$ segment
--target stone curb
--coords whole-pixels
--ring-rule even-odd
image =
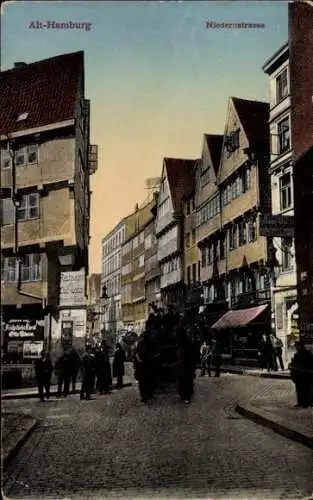
[[[300,443],[312,449],[313,449],[313,433],[309,435],[302,430],[293,426],[289,425],[285,419],[275,416],[270,413],[255,407],[249,404],[241,404],[237,403],[235,408],[237,412],[258,424],[271,429],[277,433],[283,436],[292,440]]]
[[[3,467],[7,466],[10,461],[16,456],[18,452],[25,443],[29,438],[39,424],[38,420],[32,418],[27,427],[18,441],[12,446],[10,448],[2,458],[2,461]],[[3,451],[3,447],[2,445],[2,449]]]
[[[290,375],[288,374],[283,373],[283,374],[273,372],[271,373],[266,373],[251,372],[247,371],[244,369],[226,368],[222,368],[220,372],[227,373],[228,373],[240,375],[251,376],[263,378],[278,379],[290,379]]]
[[[38,395],[37,389],[36,391],[30,393],[2,394],[2,400],[25,399],[36,398],[40,397]],[[123,387],[129,387],[133,385],[131,382],[123,384]],[[56,391],[52,391],[51,393],[50,391],[50,396],[56,396],[57,392]],[[75,395],[80,394],[80,390],[76,390],[74,394]],[[117,390],[114,386],[112,390]],[[74,395],[71,391],[69,395]]]

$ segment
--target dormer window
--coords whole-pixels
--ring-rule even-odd
[[[28,118],[29,114],[28,112],[24,112],[24,113],[19,114],[16,121],[18,122],[26,120]]]

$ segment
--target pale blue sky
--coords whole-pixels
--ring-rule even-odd
[[[268,99],[268,81],[262,70],[263,63],[288,39],[288,2],[191,1],[179,2],[121,2],[28,2],[9,3],[2,11],[1,69],[11,68],[16,61],[31,62],[63,53],[85,50],[86,94],[92,105],[92,141],[99,145],[99,170],[91,182],[93,188],[91,266],[92,271],[100,271],[100,240],[122,217],[132,211],[135,203],[145,198],[144,183],[146,177],[160,175],[163,156],[198,158],[201,152],[202,133],[223,133],[229,95],[260,100]],[[30,22],[36,21],[91,22],[91,31],[75,30],[29,29]],[[265,23],[265,29],[218,30],[206,29],[206,21]]]

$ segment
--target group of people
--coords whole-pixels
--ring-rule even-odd
[[[145,330],[140,339],[135,350],[134,361],[135,378],[138,380],[139,390],[142,402],[147,403],[152,397],[157,386],[162,380],[162,374],[171,372],[172,376],[178,381],[178,393],[181,400],[189,404],[194,391],[194,379],[196,375],[196,370],[200,363],[203,369],[205,362],[210,374],[211,368],[210,360],[215,365],[216,377],[220,375],[221,357],[217,340],[212,345],[212,351],[209,351],[209,345],[206,341],[201,347],[201,339],[197,325],[193,318],[187,314],[182,316],[170,306],[165,311],[152,305],[150,313],[145,326]],[[170,355],[166,356],[166,350]],[[210,359],[210,352],[213,353]]]
[[[200,349],[200,353],[201,371],[200,376],[205,376],[206,371],[211,378],[212,367],[215,371],[215,376],[218,377],[220,376],[221,368],[222,358],[218,342],[213,338],[210,343],[205,339],[202,344]]]
[[[282,371],[285,369],[283,359],[283,343],[281,339],[271,334],[263,334],[260,340],[259,345],[259,353],[260,367],[266,369],[269,371],[277,371],[279,366]]]
[[[117,379],[117,388],[123,388],[123,378],[125,374],[125,369],[124,365],[126,358],[124,350],[120,344],[116,345],[112,368],[108,348],[104,343],[100,346],[93,348],[89,345],[86,346],[86,350],[81,357],[73,348],[64,351],[62,355],[57,359],[54,368],[58,383],[57,397],[67,397],[70,391],[70,384],[71,386],[73,395],[76,391],[76,385],[78,374],[81,373],[82,379],[80,394],[80,399],[91,399],[91,395],[97,391],[101,394],[106,394],[111,391],[113,384],[113,378]],[[38,389],[39,397],[41,401],[49,398],[53,367],[49,354],[42,350],[41,357],[35,361],[35,371]]]

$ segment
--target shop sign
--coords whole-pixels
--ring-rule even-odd
[[[10,319],[4,323],[4,332],[8,339],[25,339],[25,338],[38,340],[43,339],[44,335],[44,320],[17,319]]]
[[[260,214],[259,227],[260,236],[275,237],[294,237],[295,227],[294,216],[279,215],[267,214]]]
[[[41,353],[44,347],[44,342],[42,341],[25,341],[23,344],[23,358],[37,359],[40,358]]]
[[[59,306],[82,306],[86,305],[85,288],[85,270],[83,269],[78,271],[61,272],[60,285],[60,289]]]

